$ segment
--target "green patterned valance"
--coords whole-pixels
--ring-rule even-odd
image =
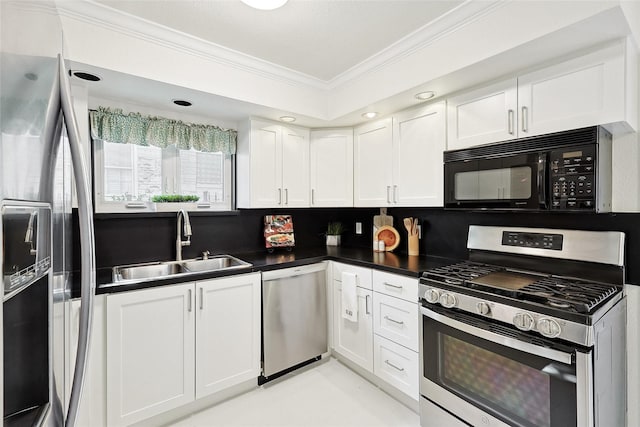
[[[126,143],[164,148],[174,144],[181,149],[193,149],[206,152],[221,152],[225,154],[236,154],[237,131],[230,129],[222,129],[216,126],[186,123],[181,121],[158,117],[143,116],[138,113],[124,113],[119,109],[113,110],[100,106],[97,110],[90,111],[90,121],[92,138],[118,143]]]

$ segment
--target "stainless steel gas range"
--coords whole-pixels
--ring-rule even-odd
[[[596,232],[571,230],[470,226],[468,240],[469,260],[427,271],[420,280],[419,293],[421,304],[421,345],[420,414],[422,426],[572,426],[587,427],[624,426],[626,419],[626,301],[623,294],[624,272],[624,234],[619,232]]]

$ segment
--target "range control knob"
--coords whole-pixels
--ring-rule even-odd
[[[485,315],[489,315],[491,311],[490,306],[485,302],[478,302],[476,305],[476,310],[478,314]]]
[[[424,296],[427,302],[434,304],[438,302],[440,298],[440,292],[436,289],[429,289],[425,292]]]
[[[537,330],[544,336],[550,338],[554,338],[560,335],[561,331],[561,327],[555,320],[547,318],[542,318],[538,320],[537,326]]]
[[[448,308],[452,308],[456,306],[457,302],[456,296],[448,293],[443,293],[440,297],[440,303],[443,307]]]
[[[524,331],[528,331],[532,330],[535,324],[533,317],[529,314],[520,312],[515,315],[513,319],[513,324],[519,329]]]

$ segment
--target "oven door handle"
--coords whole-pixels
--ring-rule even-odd
[[[450,327],[457,329],[482,339],[531,354],[536,355],[568,365],[572,365],[573,355],[565,352],[535,345],[499,334],[481,329],[438,313],[432,311],[424,307],[420,307],[421,314]]]

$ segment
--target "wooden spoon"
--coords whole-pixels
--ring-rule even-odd
[[[404,222],[405,227],[409,235],[411,235],[412,230],[412,226],[413,218],[409,217],[408,218],[404,218],[403,222]]]

